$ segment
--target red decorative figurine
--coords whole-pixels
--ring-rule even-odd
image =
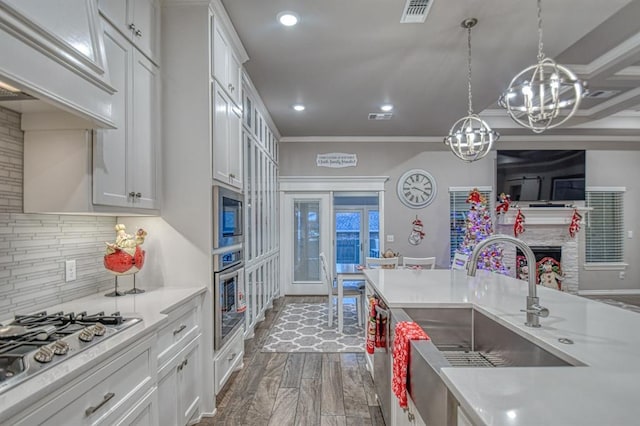
[[[518,209],[514,224],[514,236],[517,237],[525,231],[524,225],[525,221],[525,217],[522,213],[520,209]]]

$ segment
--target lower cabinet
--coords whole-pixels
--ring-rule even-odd
[[[242,363],[244,351],[243,331],[241,327],[236,333],[221,350],[217,352],[214,359],[215,394],[218,394],[232,373],[232,372],[243,367]]]
[[[170,426],[187,424],[199,415],[201,398],[200,386],[199,367],[201,361],[200,350],[200,334],[192,340],[176,355],[160,368],[158,375],[158,386],[159,418],[157,424]]]
[[[117,426],[156,426],[158,423],[157,406],[158,408],[157,391],[155,387],[144,397],[119,420],[114,424]]]
[[[410,396],[406,399],[408,400],[407,409],[400,408],[397,397],[392,394],[392,409],[391,407],[392,426],[426,426],[425,422],[423,421],[414,404]]]
[[[40,405],[32,407],[27,412],[17,416],[5,424],[18,425],[84,425],[145,424],[146,419],[151,422],[155,420],[153,410],[153,398],[155,370],[155,355],[152,349],[153,339],[150,335],[133,346],[115,355],[92,370],[58,389],[42,400]],[[145,409],[148,409],[148,416],[144,415]]]

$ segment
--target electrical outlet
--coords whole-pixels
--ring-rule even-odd
[[[65,281],[68,282],[76,280],[76,260],[67,260],[65,263]]]
[[[394,242],[394,235],[387,235],[386,237],[386,241],[389,242]]]

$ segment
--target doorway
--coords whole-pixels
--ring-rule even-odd
[[[336,192],[333,196],[335,256],[335,264],[363,264],[366,257],[380,257],[379,202],[377,194],[355,193],[344,193]]]

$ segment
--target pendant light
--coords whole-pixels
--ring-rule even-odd
[[[578,108],[586,87],[586,83],[579,80],[573,72],[564,66],[558,64],[550,58],[546,58],[543,52],[542,12],[541,0],[537,0],[538,18],[538,47],[537,64],[527,67],[513,78],[508,88],[499,99],[499,105],[507,110],[508,114],[516,123],[537,133],[541,133],[548,129],[560,126],[575,114]]]
[[[469,18],[464,20],[460,25],[467,30],[468,48],[468,115],[456,121],[449,131],[449,135],[444,138],[444,142],[448,145],[454,154],[463,161],[472,162],[480,159],[486,156],[491,149],[494,142],[498,140],[499,134],[491,129],[489,125],[476,114],[473,113],[472,100],[471,80],[472,76],[471,63],[471,30],[477,23],[477,19],[473,18]]]

